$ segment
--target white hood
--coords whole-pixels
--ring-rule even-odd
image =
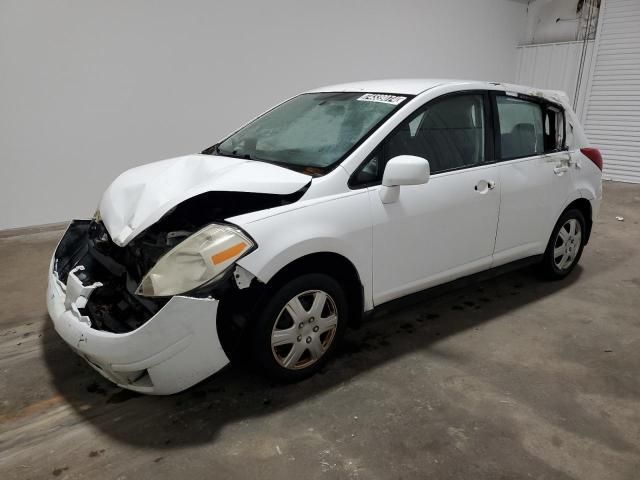
[[[122,174],[107,188],[100,202],[99,208],[102,219],[114,242],[120,246],[124,246],[138,234],[156,222],[166,213],[180,203],[196,195],[211,191],[223,191],[286,194],[294,193],[312,180],[310,176],[268,163],[218,156],[195,154],[156,162],[131,169]]]

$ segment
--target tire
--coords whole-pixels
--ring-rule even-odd
[[[542,261],[540,265],[542,274],[546,279],[553,280],[559,280],[564,278],[570,274],[578,263],[582,254],[587,233],[586,226],[586,222],[584,216],[580,210],[572,208],[563,212],[553,230],[550,238]]]
[[[257,317],[252,333],[252,342],[253,356],[257,365],[268,377],[281,382],[295,382],[311,376],[323,367],[330,358],[345,330],[348,322],[348,307],[343,287],[329,275],[312,273],[296,277],[278,288]]]

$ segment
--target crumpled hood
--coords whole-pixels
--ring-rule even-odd
[[[119,246],[123,246],[145,229],[152,225],[171,209],[187,199],[205,192],[214,191],[267,193],[284,195],[294,193],[310,182],[310,176],[268,163],[218,156],[195,154],[152,163],[131,169],[120,175],[105,191],[99,205],[101,217],[114,242]]]

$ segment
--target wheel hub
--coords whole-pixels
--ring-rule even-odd
[[[317,325],[313,326],[313,317],[305,322],[301,322],[299,325],[299,333],[300,333],[298,341],[300,341],[305,337],[308,339],[307,343],[310,343],[311,339],[315,339],[318,335],[319,328]]]

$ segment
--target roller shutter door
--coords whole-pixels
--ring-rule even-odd
[[[597,55],[589,92],[585,123],[585,130],[590,142],[601,150],[604,158],[604,176],[609,179],[636,183],[640,183],[640,0],[604,0],[597,48]]]

